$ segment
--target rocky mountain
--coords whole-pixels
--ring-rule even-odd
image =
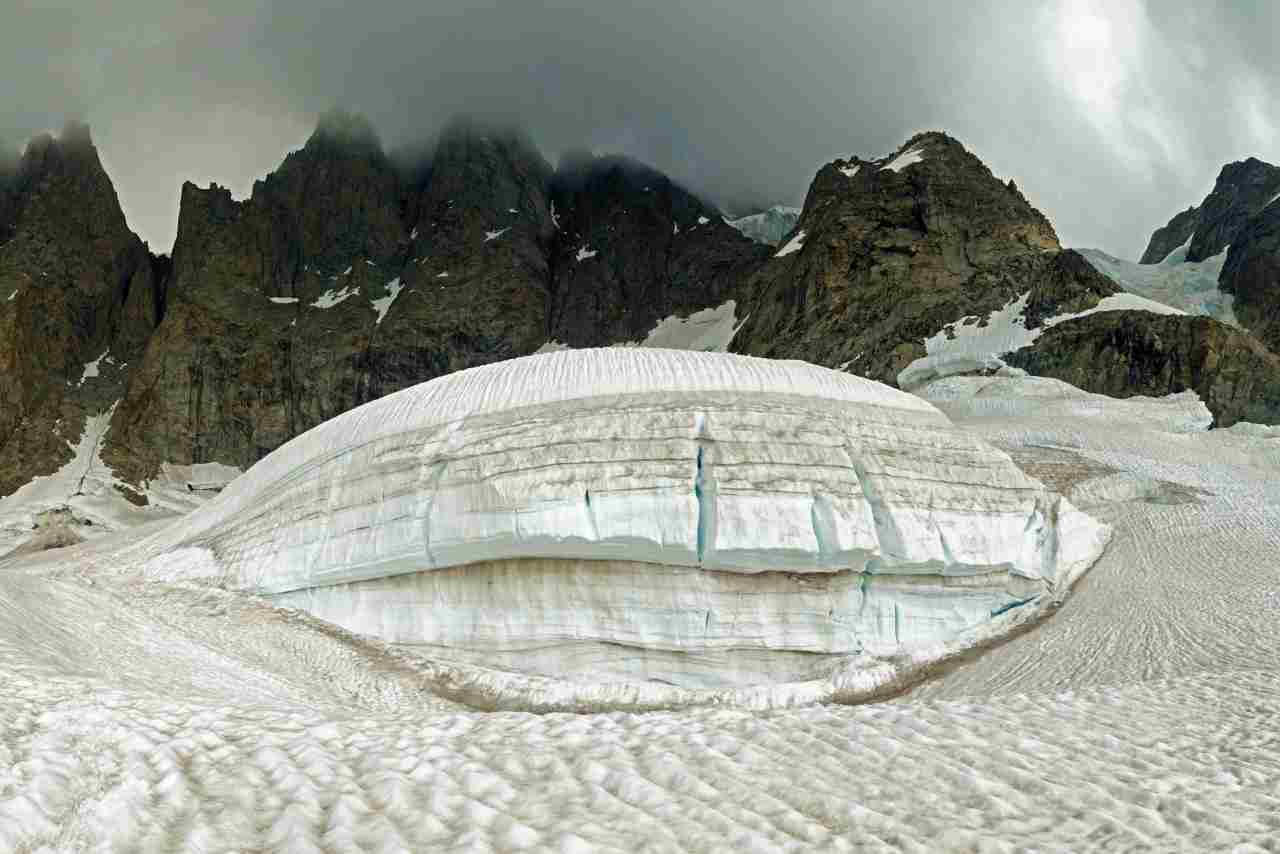
[[[1084,390],[1122,398],[1137,395],[1160,396],[1193,389],[1213,414],[1216,426],[1229,426],[1241,420],[1264,424],[1280,424],[1280,358],[1249,333],[1206,317],[1111,310],[1055,324],[1030,346],[1004,356],[1006,362],[1036,375],[1057,378]]]
[[[56,138],[46,135],[30,141],[19,161],[0,172],[0,495],[8,494],[34,476],[51,473],[70,460],[90,414],[107,409],[119,396],[124,366],[137,360],[163,314],[165,265],[151,257],[144,243],[129,230],[116,195],[85,125],[71,124]]]
[[[750,315],[733,345],[742,352],[835,365],[892,384],[909,363],[925,354],[924,341],[948,325],[968,316],[984,316],[1029,293],[1026,322],[1034,328],[1047,315],[1087,309],[1120,288],[1075,253],[1062,251],[1050,222],[1026,200],[1012,181],[1002,182],[976,157],[950,136],[934,132],[914,136],[896,154],[877,160],[836,160],[821,169],[810,187],[796,230],[754,278]]]
[[[1161,263],[1172,253],[1190,242],[1200,222],[1200,207],[1192,206],[1176,215],[1164,226],[1156,230],[1151,236],[1148,246],[1139,260],[1140,264],[1149,265]]]
[[[1198,207],[1193,207],[1177,215],[1166,225],[1154,233],[1140,263],[1151,264],[1160,262],[1171,252],[1190,241],[1185,260],[1200,262],[1219,254],[1234,243],[1249,221],[1280,195],[1280,168],[1253,157],[1225,165],[1217,177],[1214,188]]]
[[[1250,219],[1227,253],[1219,281],[1220,290],[1234,296],[1236,313],[1241,322],[1272,349],[1280,352],[1280,194],[1264,210]]]
[[[466,122],[455,123],[440,136],[427,163],[393,164],[367,122],[336,113],[325,118],[309,141],[239,203],[224,189],[184,186],[165,319],[131,378],[104,450],[104,459],[128,482],[142,484],[164,463],[221,463],[246,467],[290,438],[354,406],[445,373],[530,353],[550,341],[577,347],[641,340],[666,316],[683,316],[732,300],[737,285],[767,252],[725,224],[717,211],[647,167],[614,158],[571,158],[556,172],[521,132]]]
[[[1128,343],[1153,324],[1114,297],[1120,287],[1076,252],[1061,249],[1050,222],[1010,182],[1003,182],[957,141],[939,132],[917,135],[887,158],[837,160],[821,168],[780,247],[751,239],[712,206],[653,169],[625,158],[570,154],[554,169],[519,130],[461,121],[446,128],[425,157],[390,157],[367,121],[335,112],[242,202],[222,188],[184,185],[172,258],[157,258],[130,232],[85,128],[73,127],[60,139],[34,140],[21,161],[0,172],[0,440],[0,494],[67,464],[75,444],[86,461],[104,461],[127,499],[145,505],[163,464],[247,467],[291,438],[357,405],[450,372],[555,347],[642,344],[801,359],[891,383],[943,335],[1010,349],[1035,339],[1029,332],[1058,323],[1020,358],[1037,371],[1062,373],[1086,351],[1110,361],[1088,387],[1117,393],[1180,384],[1212,394],[1220,420],[1267,415],[1244,399],[1270,393],[1237,370],[1270,371],[1267,351],[1250,337],[1165,319],[1161,341],[1182,334],[1171,360],[1201,366],[1167,370],[1136,349],[1071,335],[1062,318],[1104,306],[1106,321],[1088,320],[1085,330],[1121,323]],[[963,357],[947,370],[977,370],[1000,361],[995,350],[969,366]],[[791,214],[766,212],[759,225],[775,228]],[[79,439],[92,414],[96,432],[88,451]],[[1264,270],[1266,261],[1241,255],[1241,268]],[[999,314],[997,334],[973,337]]]
[[[1184,262],[1175,266],[1182,271],[1198,265],[1206,272],[1217,270],[1216,295],[1205,292],[1204,296],[1232,309],[1232,316],[1270,348],[1280,350],[1280,324],[1275,320],[1280,298],[1280,168],[1254,158],[1224,165],[1213,190],[1199,206],[1184,212],[1154,234],[1141,262],[1168,264],[1182,253]],[[1183,242],[1169,245],[1179,237]]]
[[[578,348],[640,340],[667,316],[686,316],[740,297],[739,287],[770,253],[727,224],[718,212],[652,169],[622,158],[571,155],[562,163],[552,184],[552,200],[556,210],[556,238],[551,250],[551,295],[548,322],[550,339]]]

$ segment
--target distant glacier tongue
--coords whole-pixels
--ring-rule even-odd
[[[554,352],[464,371],[400,392],[329,421],[269,455],[186,523],[174,547],[202,546],[215,555],[223,581],[352,629],[448,659],[557,678],[657,682],[695,690],[823,678],[848,660],[921,655],[977,636],[1018,606],[1059,599],[1105,544],[1107,530],[1022,473],[1004,454],[956,428],[929,403],[875,382],[806,364],[717,354],[621,348]]]

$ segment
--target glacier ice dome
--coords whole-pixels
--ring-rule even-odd
[[[336,417],[274,451],[177,527],[154,567],[194,566],[218,584],[247,591],[427,656],[539,678],[598,683],[656,683],[696,691],[825,679],[851,663],[925,657],[1008,630],[1014,615],[1047,610],[1101,553],[1110,531],[1022,472],[1005,453],[957,428],[931,403],[876,382],[801,362],[654,349],[613,348],[551,352],[461,371],[412,387]]]

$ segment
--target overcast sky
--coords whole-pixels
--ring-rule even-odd
[[[800,202],[817,167],[836,156],[886,154],[918,129],[946,129],[979,155],[1000,178],[1013,177],[1033,203],[1050,217],[1066,245],[1095,246],[1131,259],[1140,253],[1151,230],[1205,195],[1222,163],[1252,155],[1280,164],[1280,4],[1270,0],[916,0],[487,0],[221,0],[217,4],[161,0],[0,0],[0,141],[17,148],[32,132],[60,128],[69,117],[88,121],[133,227],[159,251],[173,243],[180,183],[217,181],[241,195],[305,140],[320,112],[337,105],[367,114],[390,146],[426,137],[456,112],[523,122],[550,158],[579,145],[638,156],[719,201]]]

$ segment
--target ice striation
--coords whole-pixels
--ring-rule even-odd
[[[1110,532],[1022,473],[1005,455],[957,430],[929,403],[875,382],[802,363],[642,348],[610,348],[547,353],[447,375],[348,412],[282,446],[233,483],[207,507],[172,528],[150,566],[172,581],[173,554],[187,554],[191,574],[305,610],[351,630],[448,657],[558,678],[588,671],[700,690],[829,677],[845,656],[917,655],[961,641],[1024,604],[1026,614],[1051,606],[1099,555]]]

